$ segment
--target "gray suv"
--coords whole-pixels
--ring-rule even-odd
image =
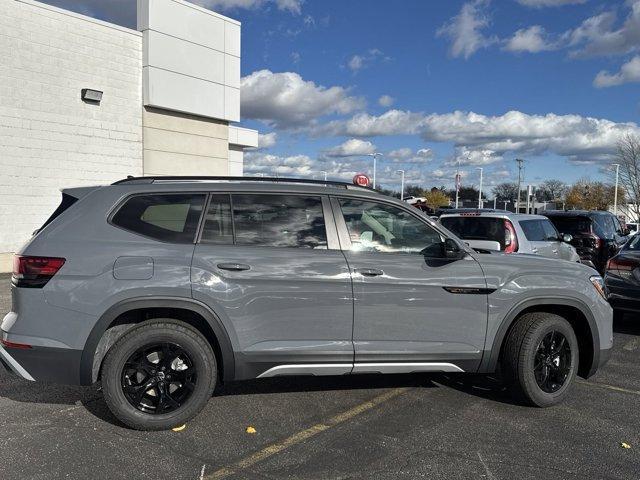
[[[118,419],[135,429],[158,430],[183,424],[203,408],[218,382],[286,375],[338,375],[364,373],[446,372],[499,373],[516,394],[532,406],[550,406],[563,400],[576,376],[590,377],[607,360],[612,344],[612,311],[604,296],[601,278],[587,266],[538,257],[476,253],[453,234],[407,204],[352,184],[284,179],[146,177],[125,179],[109,186],[64,189],[60,206],[15,258],[11,310],[0,324],[0,359],[10,370],[28,380],[90,385],[100,381],[107,405]]]

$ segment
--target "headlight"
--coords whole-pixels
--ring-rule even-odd
[[[604,282],[601,276],[597,275],[595,275],[590,277],[590,280],[594,287],[602,297],[606,300],[607,298]]]

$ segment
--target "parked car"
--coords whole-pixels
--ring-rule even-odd
[[[617,314],[621,314],[626,311],[640,313],[640,235],[634,235],[622,248],[619,253],[610,259],[607,263],[605,275],[605,282],[607,289],[609,301]]]
[[[545,216],[518,214],[505,211],[489,210],[472,210],[454,214],[443,214],[439,220],[442,225],[453,232],[470,246],[475,249],[501,251],[505,253],[525,253],[541,255],[546,257],[572,261],[579,261],[579,257],[575,249],[569,244],[571,237],[562,239],[552,223]]]
[[[571,244],[575,247],[583,263],[593,267],[599,272],[603,274],[608,259],[615,255],[628,239],[629,232],[621,226],[619,219],[610,212],[600,211],[576,211],[549,211],[543,212],[554,224],[557,229],[562,235],[567,234],[572,236]]]
[[[612,310],[605,297],[602,278],[584,265],[525,255],[478,254],[450,232],[406,203],[351,184],[284,179],[149,177],[125,179],[108,186],[65,189],[60,207],[15,258],[12,280],[12,308],[0,325],[0,357],[10,370],[28,380],[88,385],[100,381],[107,406],[120,421],[135,429],[158,430],[184,424],[201,410],[219,382],[287,375],[336,375],[370,373],[452,372],[493,373],[500,369],[507,384],[527,403],[544,408],[564,400],[577,375],[588,378],[607,360],[612,346]]]

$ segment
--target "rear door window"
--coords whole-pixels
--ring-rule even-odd
[[[288,247],[318,249],[327,249],[328,245],[321,196],[253,194],[232,194],[233,218],[236,245],[248,245],[274,247]]]
[[[548,241],[560,241],[559,234],[554,225],[549,220],[545,219],[541,221],[542,225],[545,235],[545,239]]]
[[[440,222],[443,226],[453,232],[459,237],[465,240],[482,240],[499,242],[501,249],[505,249],[505,226],[504,219],[478,216],[460,216],[458,217],[446,217],[441,219]]]
[[[130,198],[121,206],[111,219],[112,224],[135,233],[161,241],[177,243],[190,243],[194,241],[197,228],[206,196],[202,194],[150,194],[146,195],[137,195]]]

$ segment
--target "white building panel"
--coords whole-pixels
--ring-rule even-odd
[[[182,40],[148,29],[144,34],[144,52],[143,61],[145,65],[186,75],[215,83],[224,84],[226,71],[225,54],[219,51],[210,49],[197,44]],[[237,59],[238,77],[239,75],[239,59]]]
[[[225,119],[225,87],[219,84],[152,67],[144,67],[143,72],[143,80],[147,87],[144,91],[144,105],[214,118]]]
[[[144,77],[145,105],[235,122],[240,121],[240,24],[236,21],[181,0],[138,0],[139,29],[145,33]],[[212,98],[220,93],[219,98]]]

